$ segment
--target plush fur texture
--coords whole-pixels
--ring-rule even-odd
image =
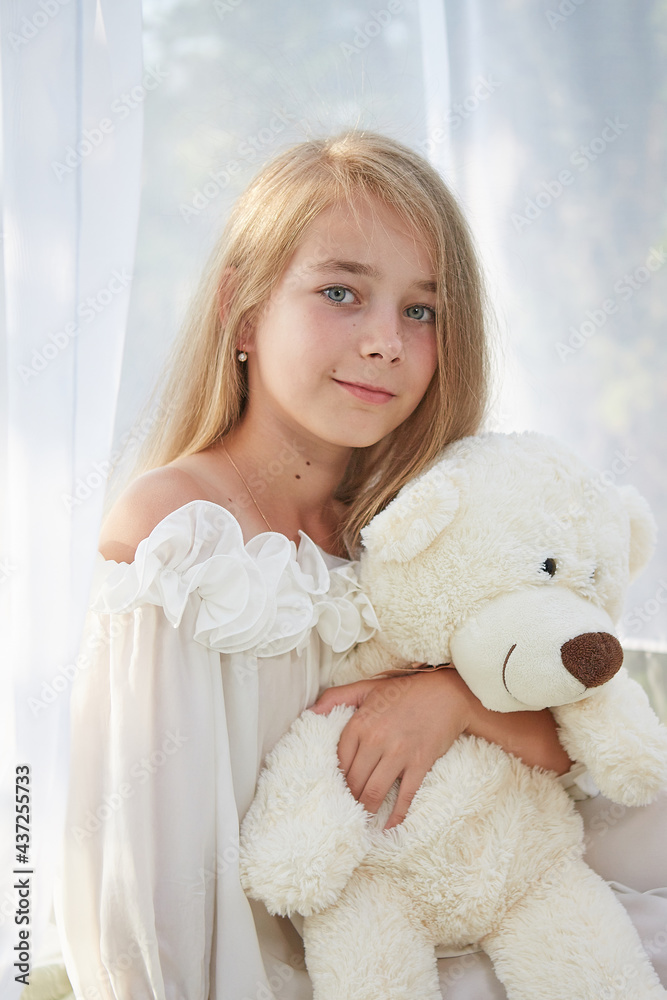
[[[336,744],[352,710],[338,707],[325,718],[306,710],[269,756],[241,833],[241,873],[245,890],[277,914],[303,913],[306,957],[316,1000],[433,1000],[440,996],[433,947],[480,944],[490,956],[511,1000],[596,1000],[630,996],[639,1000],[667,997],[647,959],[632,924],[608,887],[583,862],[583,824],[554,775],[526,765],[483,740],[464,736],[431,768],[400,827],[382,830],[396,795],[395,787],[376,816],[369,816],[353,799],[338,768]],[[650,802],[667,779],[667,733],[654,716],[642,691],[622,670],[614,626],[630,575],[639,571],[650,555],[655,527],[643,499],[630,487],[606,486],[564,447],[539,435],[487,435],[455,443],[435,466],[403,490],[366,528],[359,577],[378,614],[380,633],[356,647],[331,682],[344,683],[415,661],[442,663],[452,658],[461,675],[488,708],[504,711],[554,706],[563,744],[572,758],[586,763],[605,795],[628,806]]]

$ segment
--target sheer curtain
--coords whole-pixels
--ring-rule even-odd
[[[2,2],[3,226],[4,298],[2,313],[3,451],[1,503],[2,699],[3,820],[1,901],[3,997],[16,997],[23,984],[15,982],[19,928],[30,930],[30,964],[40,948],[50,909],[55,854],[65,801],[68,697],[72,678],[87,665],[76,659],[104,495],[133,268],[140,185],[143,104],[147,82],[142,83],[140,0],[73,0],[69,3]],[[30,778],[29,845],[14,825],[15,771],[28,765]],[[14,924],[18,907],[29,922]],[[19,896],[18,880],[30,891]]]
[[[502,360],[494,422],[501,429],[534,427],[566,439],[614,482],[634,482],[650,501],[663,531],[660,551],[631,594],[623,625],[628,642],[660,650],[666,639],[667,440],[664,435],[667,218],[665,213],[667,30],[665,0],[464,0],[377,0],[278,4],[268,0],[143,0],[143,68],[140,0],[2,0],[4,329],[2,359],[3,479],[0,497],[0,600],[2,604],[2,704],[11,706],[2,728],[3,814],[9,821],[2,840],[1,924],[14,931],[13,816],[15,767],[28,762],[32,779],[31,926],[37,934],[49,912],[53,853],[64,800],[67,703],[79,632],[110,467],[135,450],[160,412],[138,417],[208,252],[235,198],[269,157],[300,139],[356,125],[384,131],[426,154],[459,194],[478,238],[498,313]],[[637,664],[655,703],[667,713],[661,656]],[[13,997],[13,972],[8,972],[1,995]],[[3,933],[4,962],[17,940]],[[142,119],[146,138],[141,167]]]

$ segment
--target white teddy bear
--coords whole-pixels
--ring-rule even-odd
[[[337,741],[353,710],[341,705],[325,717],[306,710],[268,756],[240,835],[243,888],[275,914],[302,914],[306,960],[316,1000],[434,1000],[441,997],[434,948],[480,946],[490,956],[511,1000],[591,1000],[667,998],[625,911],[605,882],[583,862],[583,827],[571,799],[553,773],[530,767],[483,739],[463,735],[428,773],[401,825],[382,830],[396,797],[396,785],[375,817],[352,798],[338,765]],[[650,803],[667,780],[667,731],[657,720],[641,687],[621,669],[622,651],[614,632],[628,581],[649,560],[655,528],[646,503],[631,486],[607,486],[569,451],[548,437],[528,434],[486,434],[451,445],[436,464],[406,487],[362,532],[364,547],[358,568],[361,585],[375,608],[381,630],[356,647],[328,683],[337,685],[417,663],[452,663],[486,708],[501,711],[553,709],[569,757],[585,764],[604,795],[630,807]]]

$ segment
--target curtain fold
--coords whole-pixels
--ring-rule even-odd
[[[2,5],[3,234],[4,282],[2,364],[3,461],[0,508],[2,698],[7,716],[2,722],[2,886],[0,890],[0,921],[4,926],[0,994],[10,1000],[23,988],[15,962],[20,927],[30,930],[30,964],[34,964],[48,916],[67,786],[68,704],[72,679],[87,666],[77,655],[100,522],[116,406],[134,258],[139,205],[143,106],[150,80],[142,80],[141,0],[45,0],[37,6],[29,2],[7,2]],[[22,837],[17,844],[14,816],[16,768],[28,765],[30,783],[29,844]],[[29,921],[15,925],[16,907],[23,906]]]
[[[418,0],[419,19],[421,43],[426,135],[418,144],[420,151],[439,171],[448,183],[454,187],[456,181],[452,151],[450,72],[450,66],[445,5],[442,0]]]

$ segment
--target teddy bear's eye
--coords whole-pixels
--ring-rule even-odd
[[[556,574],[557,565],[556,560],[550,557],[545,560],[541,567],[541,570],[547,573],[552,577]]]

